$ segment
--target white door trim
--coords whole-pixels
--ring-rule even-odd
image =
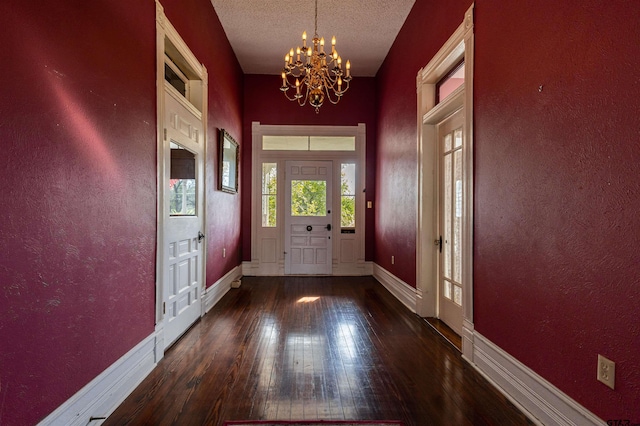
[[[463,265],[462,269],[463,287],[463,355],[471,360],[473,351],[473,167],[473,47],[474,41],[473,26],[473,4],[465,14],[463,22],[428,64],[417,73],[418,172],[418,216],[416,290],[417,294],[416,307],[417,313],[422,317],[435,316],[437,312],[437,293],[438,285],[435,279],[438,265],[434,242],[438,215],[437,205],[434,201],[437,192],[437,164],[433,161],[437,157],[435,149],[437,145],[436,128],[437,123],[462,106],[464,114],[463,181],[464,194],[463,205]],[[454,92],[446,101],[435,104],[436,84],[462,58],[465,63],[465,84]]]
[[[199,62],[164,14],[164,10],[159,0],[156,0],[156,58],[157,134],[157,237],[156,264],[156,296],[155,319],[156,326],[155,339],[155,363],[163,357],[165,345],[164,338],[164,311],[163,306],[165,298],[163,277],[165,266],[165,222],[167,218],[168,212],[164,207],[167,201],[164,185],[164,178],[166,174],[165,129],[167,125],[165,115],[165,90],[172,90],[172,87],[166,88],[164,77],[165,53],[168,48],[180,56],[184,64],[193,75],[190,82],[189,101],[184,103],[202,123],[203,161],[202,198],[201,202],[203,207],[202,227],[206,230],[206,176],[207,142],[208,74],[205,66]],[[206,262],[201,262],[202,287],[199,296],[204,297],[206,283]],[[202,258],[206,260],[206,242],[202,249]],[[201,315],[204,314],[205,303],[201,303]],[[169,40],[170,44],[166,45],[165,40]]]
[[[362,122],[355,126],[317,126],[295,125],[262,125],[258,122],[252,122],[252,186],[251,201],[252,205],[251,224],[251,262],[243,263],[243,273],[247,275],[285,275],[284,242],[284,223],[282,211],[277,212],[277,227],[264,229],[261,225],[261,163],[266,162],[277,163],[279,170],[284,170],[286,160],[334,160],[333,174],[334,184],[333,204],[336,211],[339,204],[336,199],[341,194],[335,189],[340,180],[340,167],[335,165],[340,162],[351,162],[356,164],[356,225],[355,234],[340,234],[340,214],[332,214],[334,231],[333,244],[333,275],[371,275],[371,265],[365,261],[366,164],[366,126]],[[262,151],[262,139],[263,135],[294,136],[356,136],[356,151]],[[340,258],[340,246],[343,238],[351,238],[353,261],[342,262]],[[275,261],[268,263],[260,260],[264,250],[260,243],[265,238],[270,240],[269,254],[277,253]],[[284,179],[279,178],[277,200],[279,206],[284,206]]]

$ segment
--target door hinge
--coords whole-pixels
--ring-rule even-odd
[[[163,134],[164,140],[165,142],[167,139],[167,130],[165,127],[163,130],[164,136]]]
[[[163,302],[163,315],[167,314],[166,313],[166,302]]]

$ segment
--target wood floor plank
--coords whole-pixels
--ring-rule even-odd
[[[289,420],[304,419],[369,420],[395,419],[403,421],[406,426],[441,425],[528,425],[533,424],[462,359],[460,352],[441,337],[427,322],[410,312],[381,285],[371,277],[244,277],[241,288],[231,290],[167,352],[155,369],[103,424],[108,425],[222,425],[225,420]]]

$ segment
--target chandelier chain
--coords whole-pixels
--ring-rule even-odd
[[[315,24],[314,33],[314,37],[318,37],[317,28],[317,24],[318,6],[318,0],[315,0]]]

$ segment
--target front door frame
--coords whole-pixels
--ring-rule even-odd
[[[473,349],[473,151],[473,96],[474,4],[466,12],[462,23],[428,64],[417,73],[417,109],[419,177],[418,184],[417,264],[416,312],[423,317],[437,317],[438,284],[437,279],[438,258],[435,244],[438,218],[437,187],[438,166],[436,125],[462,105],[464,116],[463,176],[463,194],[462,246],[463,262],[462,270],[463,290],[463,316],[462,353],[465,358],[472,361]],[[462,59],[465,63],[465,83],[441,103],[436,103],[436,83]]]
[[[200,63],[165,15],[160,1],[156,0],[156,81],[157,113],[157,220],[156,283],[155,326],[155,363],[163,358],[165,346],[164,335],[165,311],[164,303],[165,299],[163,274],[164,274],[166,248],[164,243],[165,237],[165,224],[168,213],[165,186],[167,152],[165,144],[167,121],[165,115],[165,56],[168,50],[181,58],[183,67],[188,68],[189,90],[188,101],[194,114],[200,117],[202,125],[202,135],[198,136],[203,142],[202,183],[202,193],[201,202],[203,207],[202,228],[206,230],[206,207],[207,146],[208,74],[205,65]],[[206,262],[202,262],[201,268],[202,286],[200,293],[201,299],[204,297],[204,288],[206,284]],[[206,242],[202,248],[202,259],[206,259]],[[201,300],[201,317],[204,313],[204,304]]]
[[[252,141],[251,230],[251,262],[243,262],[243,274],[261,276],[270,275],[281,276],[285,274],[284,239],[284,222],[281,207],[277,210],[277,226],[269,228],[261,226],[261,195],[262,177],[261,168],[263,162],[276,163],[279,170],[277,204],[282,207],[284,201],[284,181],[282,172],[287,160],[322,160],[333,161],[334,197],[333,232],[333,275],[372,275],[371,263],[365,261],[365,215],[366,195],[366,126],[363,122],[355,126],[295,125],[264,125],[259,122],[252,122]],[[262,149],[263,136],[355,136],[355,151],[270,151]],[[339,175],[340,163],[356,163],[356,225],[354,233],[341,233],[336,200],[336,182],[340,182]],[[349,259],[342,260],[342,252],[349,254]]]

